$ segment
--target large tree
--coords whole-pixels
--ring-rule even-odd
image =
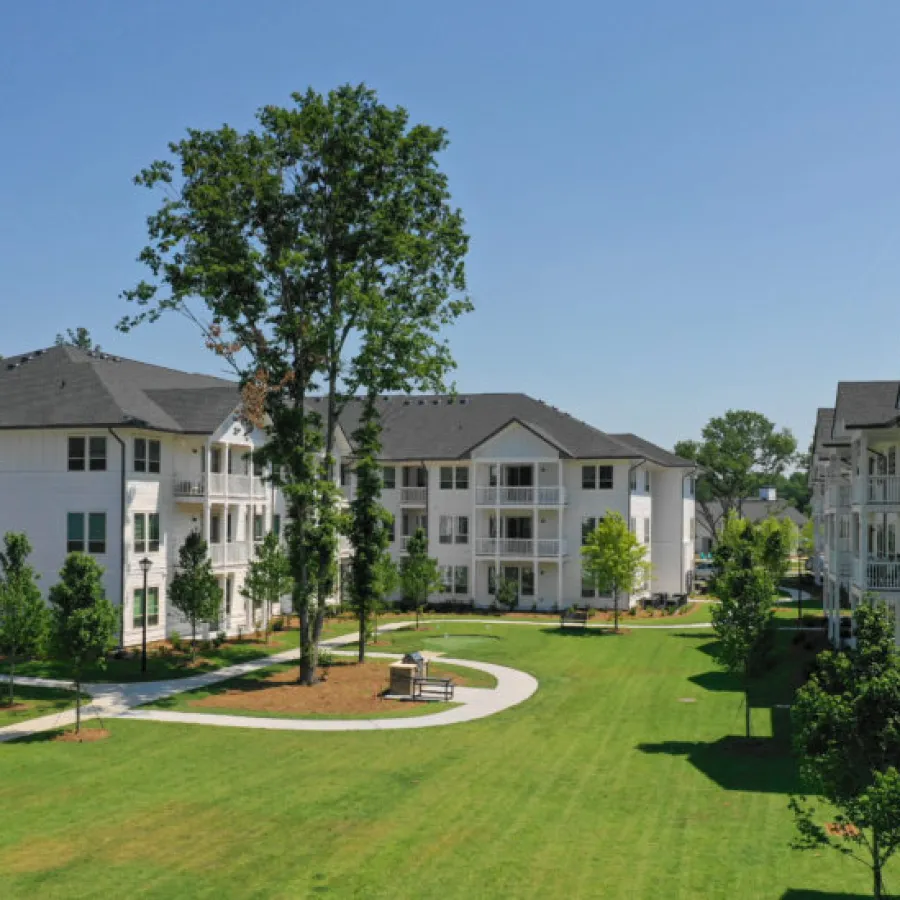
[[[35,655],[42,650],[47,635],[48,621],[47,609],[37,585],[38,576],[27,560],[33,547],[24,533],[10,532],[4,535],[4,549],[0,551],[0,651],[6,656],[9,670],[9,705],[14,702],[15,665],[18,658]]]
[[[180,548],[178,566],[171,580],[168,591],[169,601],[172,607],[182,613],[191,625],[191,659],[195,659],[197,623],[202,622],[212,623],[220,618],[222,590],[213,573],[206,542],[198,532],[191,531]]]
[[[696,493],[697,507],[714,542],[727,515],[733,510],[742,515],[742,502],[762,486],[783,473],[795,458],[796,440],[789,429],[776,430],[774,424],[761,413],[744,410],[729,410],[722,416],[711,418],[702,431],[702,441],[684,440],[677,443],[674,450],[677,454],[698,464],[700,468]]]
[[[254,618],[257,606],[261,608],[263,630],[268,644],[273,605],[285,595],[291,592],[293,584],[290,569],[290,564],[279,537],[275,532],[271,530],[261,542],[255,546],[255,557],[250,561],[241,594],[250,599]]]
[[[85,668],[93,662],[105,667],[106,653],[113,646],[119,619],[115,609],[106,597],[102,583],[103,570],[91,556],[80,553],[72,553],[67,556],[60,573],[60,582],[50,588],[49,595],[51,610],[51,644],[56,657],[69,663],[76,691],[76,733],[80,733],[81,713],[81,685]]]
[[[98,351],[101,349],[99,344],[95,344],[88,329],[84,327],[78,327],[74,329],[68,328],[65,334],[60,333],[56,335],[55,344],[58,346],[72,346],[85,351]]]
[[[874,898],[886,897],[883,876],[885,864],[900,848],[900,652],[895,644],[894,616],[884,603],[869,597],[856,609],[856,648],[845,652],[825,652],[818,657],[816,669],[806,684],[798,691],[792,709],[794,742],[807,792],[826,800],[828,811],[819,812],[805,797],[792,797],[791,806],[799,832],[796,848],[819,850],[828,846],[865,864],[872,870]]]
[[[243,385],[246,415],[268,431],[267,455],[288,502],[287,542],[295,585],[292,597],[300,618],[301,683],[316,681],[316,654],[328,597],[334,592],[339,500],[334,485],[334,450],[340,414],[356,391],[440,389],[453,362],[441,331],[471,306],[465,297],[464,258],[468,243],[460,212],[451,206],[446,177],[439,168],[438,156],[448,143],[444,130],[409,124],[406,110],[386,107],[366,86],[344,86],[324,96],[312,90],[294,95],[292,108],[266,107],[258,113],[258,128],[242,134],[227,125],[214,131],[194,131],[169,147],[175,161],[156,161],[137,177],[138,184],[167,191],[161,206],[148,220],[150,242],[140,255],[154,277],[124,295],[142,309],[119,325],[125,329],[174,309],[200,326],[210,347],[230,362]],[[315,413],[308,410],[309,395],[320,389],[325,394]]]
[[[646,548],[630,530],[623,517],[617,512],[608,512],[606,516],[599,520],[594,530],[586,536],[584,544],[581,549],[583,569],[599,595],[612,594],[614,610],[614,632],[619,633],[619,593],[632,594],[649,578],[652,566],[646,558]]]
[[[720,601],[712,606],[712,624],[717,637],[716,656],[722,666],[741,680],[745,706],[745,736],[751,737],[751,716],[750,691],[752,679],[771,644],[774,612],[774,582],[769,565],[778,565],[764,531],[732,513],[727,520],[714,556],[717,571],[714,581],[714,588]]]
[[[416,616],[416,630],[418,630],[420,613],[430,594],[438,592],[441,588],[442,582],[438,562],[428,555],[428,541],[426,533],[422,528],[418,528],[408,542],[406,555],[401,559],[400,570],[400,583],[404,598],[414,605]]]

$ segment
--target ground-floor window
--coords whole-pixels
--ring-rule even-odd
[[[587,599],[592,599],[596,597],[596,590],[590,577],[584,572],[582,572],[581,597]]]
[[[456,566],[454,572],[454,592],[457,594],[467,594],[469,591],[469,570],[467,566]]]
[[[148,610],[147,627],[153,627],[159,624],[159,587],[148,587],[147,591],[148,599]],[[144,594],[143,589],[136,589],[134,592],[133,609],[133,628],[139,628],[143,627],[144,604]]]

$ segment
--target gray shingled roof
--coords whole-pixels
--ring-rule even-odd
[[[141,427],[164,431],[205,434],[213,432],[240,403],[237,385],[225,379],[182,372],[101,353],[91,353],[69,346],[57,346],[0,360],[0,428],[102,427],[140,423]]]
[[[377,402],[382,425],[382,458],[390,460],[453,459],[469,457],[474,449],[512,422],[517,422],[554,446],[566,457],[589,459],[610,459],[646,457],[663,465],[689,466],[693,464],[632,435],[613,436],[600,431],[562,411],[524,394],[507,393],[503,394],[472,394],[453,397],[435,395],[382,397]],[[340,421],[345,431],[351,437],[358,425],[362,407],[361,399],[349,404]]]
[[[817,411],[813,443],[813,450],[814,454],[818,454],[823,450],[825,446],[832,443],[832,434],[835,416],[835,408],[819,408]]]
[[[790,519],[798,528],[802,528],[808,520],[807,516],[785,500],[781,499],[769,501],[753,498],[742,500],[741,508],[743,517],[749,521],[755,523],[769,517]],[[721,504],[717,501],[713,501],[708,504],[710,511],[714,518],[719,519],[722,514]],[[705,518],[697,515],[697,529],[707,535],[709,534]]]
[[[893,424],[900,419],[900,409],[898,409],[898,396],[900,396],[900,381],[873,381],[871,382],[839,382],[835,410],[833,440],[841,440],[846,436],[838,431],[840,423],[846,428],[887,426]]]

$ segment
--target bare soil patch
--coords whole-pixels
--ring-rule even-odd
[[[387,700],[382,696],[388,685],[388,666],[381,662],[367,662],[362,664],[340,661],[332,665],[324,672],[322,682],[310,687],[297,684],[297,668],[272,673],[265,678],[238,679],[228,682],[211,695],[187,702],[190,707],[206,709],[217,708],[287,714],[383,714],[401,707],[405,701]],[[461,686],[467,684],[464,674],[452,676],[455,683]]]
[[[3,702],[5,703],[0,703],[0,712],[8,713],[9,712],[23,712],[29,709],[29,705],[21,702],[11,704]]]
[[[103,740],[109,737],[110,733],[107,729],[99,728],[82,728],[81,732],[77,734],[74,730],[67,730],[53,737],[53,742],[60,742],[89,743]]]

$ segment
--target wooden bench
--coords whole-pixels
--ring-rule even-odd
[[[454,696],[454,683],[449,677],[429,677],[415,676],[413,680],[413,699],[417,700],[422,699],[435,698],[450,701]]]
[[[563,627],[570,624],[577,625],[581,625],[582,629],[586,627],[589,617],[589,611],[586,609],[581,609],[574,607],[563,610],[560,616],[560,626]]]

